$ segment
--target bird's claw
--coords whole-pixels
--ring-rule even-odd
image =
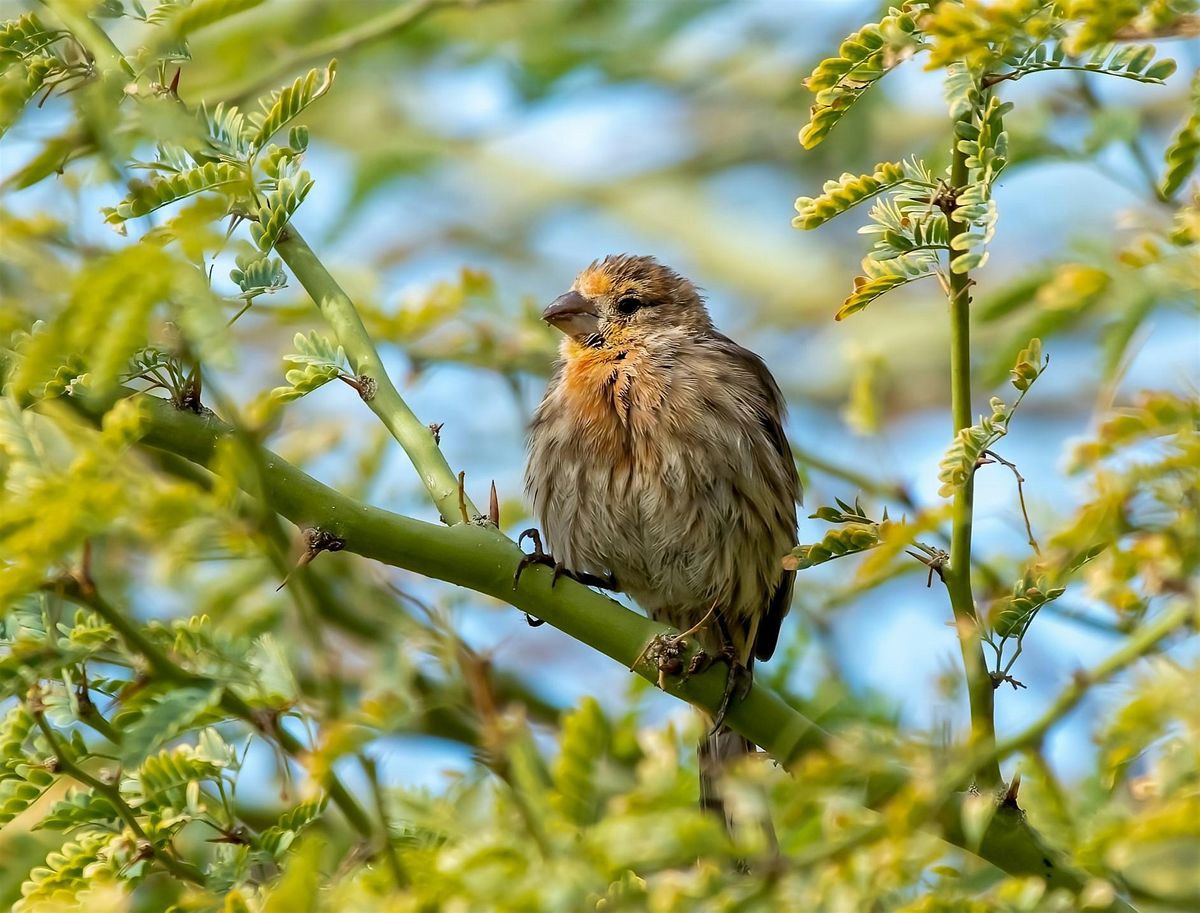
[[[709,734],[711,736],[716,734],[721,730],[733,700],[743,700],[752,685],[752,676],[748,667],[738,659],[732,645],[726,644],[718,654],[710,655],[702,651],[694,657],[689,667],[689,673],[702,671],[718,661],[728,664],[729,669],[723,694]]]
[[[566,566],[544,550],[540,534],[535,527],[523,531],[519,536],[517,542],[519,548],[528,537],[533,543],[533,551],[523,556],[519,562],[513,577],[513,588],[516,589],[523,571],[531,565],[542,565],[552,568],[551,588],[564,576],[586,586],[591,586],[616,591],[619,586],[613,574],[601,575],[569,570]]]

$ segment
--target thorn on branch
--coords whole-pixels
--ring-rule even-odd
[[[440,435],[441,431],[444,426],[444,423],[440,422],[429,423],[428,427],[433,437],[435,445],[440,445]]]
[[[176,71],[168,88],[169,93],[174,97],[178,99],[178,89],[180,81],[181,71],[181,67],[177,67]]]
[[[344,550],[347,541],[327,531],[316,528],[308,528],[303,531],[306,548],[297,563],[275,590],[280,591],[288,582],[295,571],[305,566],[313,561],[317,555],[324,551],[334,552]]]
[[[499,529],[500,523],[500,516],[497,491],[494,479],[491,483],[489,498],[489,506],[487,518],[488,522]]]
[[[375,379],[365,374],[361,374],[355,377],[344,374],[338,374],[339,379],[356,390],[362,400],[369,403],[374,399],[377,391],[377,383]]]
[[[1021,782],[1020,774],[1015,774],[1013,778],[1008,785],[1004,795],[1001,801],[1001,807],[1019,810],[1019,806],[1017,800]]]
[[[927,555],[906,549],[906,554],[926,565],[929,569],[927,581],[927,588],[931,588],[934,572],[943,583],[945,579],[944,568],[950,557],[943,549],[931,549],[932,555]]]

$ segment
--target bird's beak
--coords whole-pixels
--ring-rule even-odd
[[[576,338],[584,338],[596,334],[599,329],[599,313],[593,302],[576,291],[571,291],[556,299],[552,304],[543,311],[542,319],[569,336]]]

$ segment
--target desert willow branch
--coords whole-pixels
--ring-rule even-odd
[[[405,450],[445,523],[452,525],[479,515],[478,510],[464,494],[461,506],[459,482],[442,453],[429,426],[419,421],[395,388],[383,367],[380,357],[352,301],[328,271],[295,228],[289,225],[274,248],[313,300],[345,351],[356,374],[373,381],[373,392],[362,397]]]
[[[490,526],[470,524],[447,528],[384,511],[355,501],[323,485],[268,450],[263,452],[266,479],[257,495],[300,528],[321,527],[345,539],[347,551],[490,595],[543,619],[574,638],[628,666],[633,664],[654,636],[671,631],[572,581],[563,578],[552,588],[550,568],[531,566],[513,589],[513,573],[521,555],[515,544]],[[960,797],[940,808],[937,820],[944,838],[1011,874],[1043,877],[1049,887],[1080,891],[1086,879],[1048,847],[1015,808],[998,808],[981,841],[962,832]],[[728,723],[786,766],[808,751],[829,747],[833,737],[764,685],[756,682],[744,699],[730,709]],[[144,445],[173,453],[206,468],[215,460],[221,440],[234,431],[213,416],[180,412],[163,400],[143,396]],[[671,675],[665,679],[667,693],[713,711],[719,706],[724,687],[723,669],[714,669],[683,681]],[[886,804],[906,783],[899,773],[870,781],[867,804],[876,809]],[[109,404],[72,398],[67,401],[95,422],[100,420]],[[652,682],[658,679],[658,669],[644,662],[634,670]],[[231,707],[236,716],[253,716],[251,708]],[[1116,900],[1108,909],[1128,913],[1129,906]],[[284,741],[285,751],[299,750],[301,746]]]
[[[972,745],[985,753],[995,744],[994,713],[994,688],[983,651],[978,617],[974,601],[971,574],[973,507],[973,472],[956,491],[953,498],[950,560],[943,577],[953,611],[962,656],[970,707]],[[968,272],[950,272],[948,300],[951,326],[951,406],[954,434],[972,425],[970,345],[970,278]],[[955,138],[950,179],[957,196],[969,183],[967,156]],[[999,764],[993,760],[979,768],[980,784],[993,789],[1001,783]],[[968,230],[968,225],[955,219],[953,205],[946,206],[949,241],[952,249],[957,237]],[[969,123],[969,114],[962,119]]]

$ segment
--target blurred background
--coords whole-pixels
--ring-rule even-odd
[[[765,357],[791,404],[788,427],[806,482],[800,541],[819,539],[825,527],[804,517],[836,496],[897,515],[938,504],[937,464],[950,440],[945,303],[935,283],[916,283],[842,323],[832,321],[865,252],[861,210],[809,234],[790,227],[795,197],[816,194],[824,180],[913,154],[940,168],[947,162],[948,132],[940,81],[912,60],[884,79],[817,150],[805,153],[795,139],[811,100],[801,80],[850,31],[880,15],[880,4],[835,0],[671,0],[382,3],[371,0],[275,0],[195,35],[177,87],[183,100],[245,103],[336,56],[338,83],[303,116],[313,135],[305,165],[317,182],[296,223],[362,310],[404,395],[423,422],[440,423],[442,448],[479,504],[495,479],[508,532],[530,525],[522,499],[524,427],[542,392],[558,340],[536,317],[590,260],[614,252],[651,253],[703,286],[718,327]],[[1034,533],[1047,536],[1086,492],[1064,469],[1070,446],[1104,410],[1145,386],[1195,392],[1200,374],[1200,328],[1195,301],[1158,297],[1107,276],[1121,239],[1170,219],[1151,193],[1156,162],[1185,109],[1190,74],[1200,63],[1200,41],[1172,40],[1162,49],[1181,64],[1165,88],[1063,72],[1005,85],[1014,157],[996,192],[1001,217],[989,264],[974,275],[978,412],[1031,335],[1043,336],[1051,367],[1026,401],[1000,451],[1022,469]],[[924,567],[876,586],[846,561],[801,572],[780,652],[763,674],[801,694],[862,701],[934,737],[966,719],[958,650],[943,590],[927,587]],[[444,620],[500,669],[519,673],[547,703],[563,707],[590,693],[614,710],[643,702],[652,720],[686,716],[686,708],[653,692],[613,663],[548,627],[529,629],[519,611],[381,566],[371,574]],[[411,465],[349,388],[333,383],[287,408],[270,445],[322,480],[389,509],[436,521]],[[18,215],[53,210],[83,242],[108,249],[120,243],[97,212],[123,196],[122,181],[91,164],[25,189],[24,168],[72,123],[69,98],[54,97],[22,118],[0,146],[4,210]],[[1014,673],[1028,688],[998,691],[997,722],[1002,734],[1034,719],[1078,667],[1092,663],[1114,644],[1119,623],[1077,586],[1038,618]],[[159,560],[133,572],[133,608],[147,618],[200,610],[251,627],[273,612],[289,625],[286,595],[217,554],[196,566]],[[234,401],[249,406],[279,382],[294,331],[320,326],[315,310],[294,283],[241,318],[236,351],[208,381]],[[1021,567],[1029,551],[1010,474],[992,469],[977,481],[977,551],[1002,569]],[[435,738],[401,735],[371,747],[386,782],[436,786],[472,762],[467,747]],[[1052,765],[1069,779],[1087,766],[1091,722],[1119,683],[1100,689],[1054,733],[1047,747]],[[365,659],[363,644],[332,634],[325,645],[350,676]],[[231,293],[232,253],[213,264],[216,289]],[[110,26],[117,44],[138,25],[124,20]],[[364,602],[346,608],[370,616],[389,608]],[[0,0],[4,19],[28,5]],[[330,574],[349,556],[321,557]]]

